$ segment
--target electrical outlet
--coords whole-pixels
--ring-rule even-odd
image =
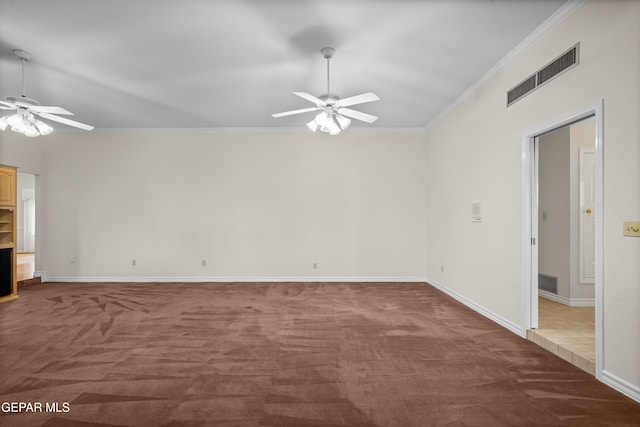
[[[441,265],[441,272],[444,272],[444,265]]]
[[[136,266],[136,260],[134,259],[132,259],[131,265],[134,266]]]
[[[318,264],[314,262],[313,265],[313,269],[317,269],[318,268]]]
[[[201,262],[202,267],[206,267],[207,265],[207,261],[203,259]]]

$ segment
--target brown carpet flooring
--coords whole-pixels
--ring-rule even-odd
[[[601,426],[640,425],[640,406],[555,355],[507,331],[424,283],[77,283],[38,285],[23,289],[18,300],[0,305],[0,404],[0,425],[5,426],[412,426]],[[4,402],[42,402],[42,412],[9,413]],[[46,403],[58,403],[58,412],[47,412]]]

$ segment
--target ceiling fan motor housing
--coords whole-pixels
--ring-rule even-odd
[[[30,106],[38,106],[41,104],[37,100],[23,96],[18,97],[10,96],[5,98],[6,101],[12,103],[16,104],[16,105],[29,107]]]
[[[331,47],[325,47],[321,49],[321,52],[326,60],[332,58],[335,51],[335,49]]]
[[[330,93],[329,93],[318,96],[320,97],[317,98],[321,100],[327,105],[332,105],[339,100],[341,99],[338,95]]]

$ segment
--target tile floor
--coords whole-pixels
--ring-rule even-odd
[[[539,329],[528,331],[527,338],[587,372],[595,376],[595,307],[572,307],[539,297]]]

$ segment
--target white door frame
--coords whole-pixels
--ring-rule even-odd
[[[604,233],[604,173],[604,99],[575,112],[559,118],[546,125],[535,128],[525,133],[522,140],[521,177],[521,246],[522,336],[526,337],[527,330],[538,326],[538,287],[537,280],[538,260],[537,251],[532,250],[532,246],[537,244],[538,232],[538,170],[535,138],[541,135],[591,116],[595,117],[595,147],[596,155],[595,190],[596,194],[595,255],[595,345],[596,360],[595,375],[597,379],[601,380],[604,363],[604,341],[603,337],[604,319],[603,309],[604,293],[604,247],[603,243]]]

